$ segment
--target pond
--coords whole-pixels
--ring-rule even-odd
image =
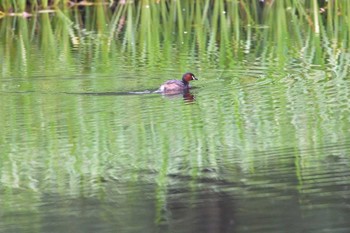
[[[85,32],[78,38],[71,37],[68,30],[62,30],[62,16],[45,13],[33,18],[7,17],[0,20],[0,28],[4,36],[0,43],[1,67],[0,88],[0,232],[260,232],[349,232],[350,200],[350,91],[349,74],[350,54],[347,49],[327,42],[327,37],[306,35],[300,40],[292,37],[285,41],[265,40],[270,32],[266,27],[241,27],[247,38],[240,40],[240,44],[224,43],[210,48],[210,36],[205,43],[208,48],[201,52],[200,41],[191,30],[174,39],[164,38],[155,45],[138,41],[133,45],[125,34],[124,40],[109,40],[94,31]],[[189,93],[174,95],[154,93],[165,80],[181,78],[182,74],[189,71],[194,73],[199,80],[191,82],[192,88]],[[75,45],[72,39],[77,38],[81,41]]]

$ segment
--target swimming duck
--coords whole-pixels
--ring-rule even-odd
[[[166,94],[177,93],[190,89],[191,87],[189,84],[190,81],[194,80],[198,80],[193,73],[188,73],[190,72],[186,73],[182,76],[182,80],[169,80],[165,82],[165,83],[161,85],[157,92],[161,92]]]

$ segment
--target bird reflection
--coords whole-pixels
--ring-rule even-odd
[[[190,103],[194,102],[195,100],[195,95],[192,94],[189,90],[185,90],[185,91],[171,93],[163,94],[164,97],[171,99],[181,98],[182,97],[185,102]]]
[[[183,96],[184,100],[187,102],[194,102],[195,100],[195,96],[194,95],[189,92],[191,91],[188,91],[184,93]]]

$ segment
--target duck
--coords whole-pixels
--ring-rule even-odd
[[[193,73],[188,72],[184,74],[183,73],[182,80],[169,80],[162,84],[158,90],[156,91],[162,93],[169,94],[182,93],[180,92],[188,91],[191,87],[189,83],[190,81],[194,80],[198,80]]]

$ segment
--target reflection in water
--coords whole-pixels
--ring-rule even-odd
[[[233,232],[235,225],[235,206],[232,193],[224,191],[227,188],[233,188],[232,183],[213,179],[202,178],[196,181],[192,180],[188,180],[190,177],[175,176],[173,182],[179,181],[181,184],[168,188],[167,210],[169,218],[167,224],[170,229],[169,232]],[[195,183],[195,186],[191,185],[191,181]]]
[[[288,225],[288,232],[310,232],[322,229],[350,229],[348,217],[350,210],[349,152],[350,148],[348,132],[349,118],[349,107],[346,100],[348,81],[282,81],[273,84],[265,79],[232,79],[223,77],[223,82],[216,82],[194,90],[197,99],[189,105],[180,99],[194,98],[190,92],[175,96],[165,96],[153,94],[137,95],[53,94],[36,91],[25,94],[5,93],[1,96],[3,105],[1,148],[1,209],[0,232],[60,232],[64,231],[87,232],[91,229],[101,232],[110,232],[112,228],[124,232],[233,232],[285,232]],[[48,79],[33,83],[33,89],[40,89],[40,85],[57,81]],[[74,87],[82,80],[69,80]],[[170,101],[172,97],[179,101]]]
[[[189,105],[181,101],[169,101],[169,98],[192,99],[194,95],[189,92],[175,96],[164,96],[152,94],[134,95],[53,94],[36,92],[26,94],[8,93],[1,95],[4,111],[1,149],[2,153],[0,194],[2,199],[0,229],[4,232],[49,232],[60,232],[64,231],[87,232],[91,229],[101,232],[110,232],[112,228],[125,232],[139,232],[146,229],[151,232],[285,232],[288,225],[289,232],[308,232],[323,229],[350,229],[347,217],[350,213],[349,151],[350,147],[348,135],[349,113],[346,100],[348,81],[302,81],[271,83],[263,79],[251,79],[248,84],[236,79],[230,86],[226,80],[195,89],[196,101]],[[317,89],[318,93],[309,93],[313,89]],[[21,223],[21,229],[14,223]],[[38,82],[32,85],[42,85]]]
[[[189,31],[167,45],[150,40],[149,46],[163,45],[156,52],[135,42],[131,37],[121,44],[109,40],[102,34],[89,33],[73,51],[68,50],[71,34],[58,40],[35,37],[32,22],[17,20],[15,24],[11,22],[2,30],[9,33],[1,37],[4,57],[0,81],[0,232],[215,232],[350,232],[350,197],[350,135],[349,73],[350,59],[346,49],[336,47],[347,43],[334,43],[330,48],[319,40],[326,34],[306,38],[305,44],[299,33],[296,46],[293,39],[275,42],[275,37],[269,33],[275,29],[243,28],[241,34],[252,38],[225,46],[232,38],[227,35],[197,31],[211,36],[204,40],[199,35]],[[201,73],[200,88],[176,95],[162,95],[148,92],[160,84],[159,72],[175,77],[188,67]],[[54,35],[62,35],[60,21],[48,19],[42,28]],[[220,44],[216,45],[215,38],[224,38]],[[50,21],[59,23],[50,28]],[[314,47],[314,42],[323,45]]]
[[[185,100],[187,102],[191,102],[195,101],[195,96],[194,95],[190,93],[190,91],[186,92],[183,94],[184,101]]]
[[[184,90],[186,91],[176,92],[178,93],[167,94],[169,93],[165,94],[161,94],[165,97],[169,99],[175,99],[183,97],[182,98],[186,101],[184,102],[190,103],[195,101],[195,96],[189,91],[191,90]]]

